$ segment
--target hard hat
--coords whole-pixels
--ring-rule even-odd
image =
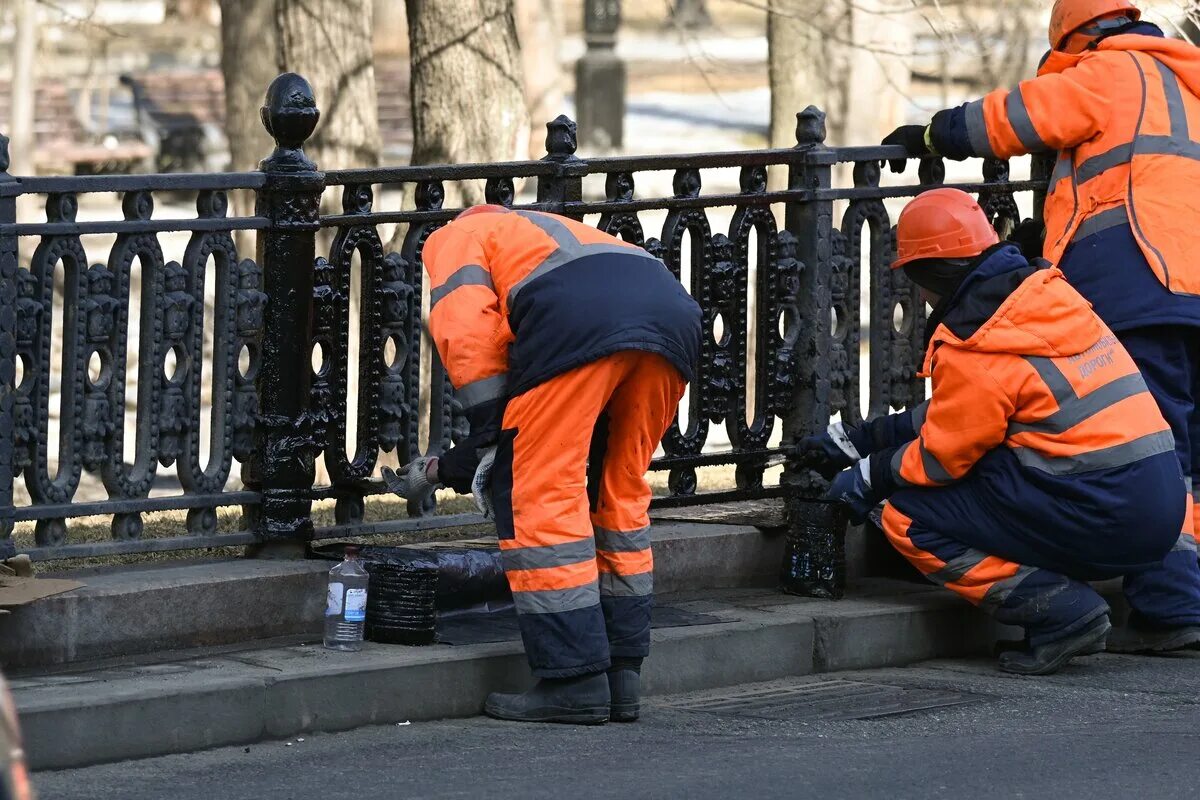
[[[982,209],[973,197],[958,189],[942,188],[924,192],[909,203],[900,215],[897,227],[897,258],[891,265],[894,270],[917,260],[938,258],[972,258],[999,242],[999,237]]]
[[[1122,15],[1133,21],[1140,20],[1141,11],[1129,0],[1056,0],[1052,10],[1048,34],[1051,48],[1058,49],[1069,35],[1076,32],[1088,32],[1079,30],[1094,21],[1114,15]],[[1104,27],[1099,27],[1094,33],[1098,35],[1104,32]]]
[[[477,214],[488,213],[506,213],[511,210],[501,205],[493,204],[481,204],[464,209],[455,219],[463,219]]]

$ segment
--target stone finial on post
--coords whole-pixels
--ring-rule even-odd
[[[314,263],[324,176],[302,150],[321,117],[310,84],[301,76],[289,72],[278,76],[269,87],[260,116],[267,131],[275,140],[276,149],[261,165],[266,180],[257,197],[256,214],[269,220],[258,236],[257,259],[263,273],[267,301],[264,313],[263,358],[256,382],[261,407],[249,487],[262,490],[262,506],[253,523],[261,543],[255,550],[262,555],[296,554],[312,536],[311,501],[315,454],[319,447],[313,428],[311,402]]]
[[[626,68],[616,52],[617,32],[620,26],[621,0],[584,0],[584,30],[586,50],[576,66],[576,107],[584,143],[590,146],[606,149],[623,147],[623,141],[626,98]]]
[[[0,233],[0,561],[15,555],[15,546],[11,537],[13,526],[14,404],[16,368],[16,317],[18,265],[18,238],[13,232]],[[20,185],[17,179],[8,174],[10,162],[8,137],[0,133],[0,225],[7,226],[16,224],[16,200]]]

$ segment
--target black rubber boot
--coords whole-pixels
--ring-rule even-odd
[[[1074,657],[1096,654],[1104,651],[1106,638],[1111,628],[1108,616],[1104,614],[1079,631],[1059,639],[1024,650],[1003,652],[999,659],[999,667],[1002,671],[1024,675],[1048,675],[1056,672]]]
[[[634,722],[638,720],[640,712],[640,675],[641,659],[613,659],[613,665],[607,672],[611,698],[611,720],[615,722]]]
[[[502,720],[526,722],[546,722],[591,725],[605,724],[610,719],[610,696],[608,679],[603,672],[573,678],[561,679],[542,679],[530,690],[522,694],[491,693],[486,700],[484,711],[488,716]]]
[[[1114,630],[1109,639],[1108,648],[1110,652],[1128,654],[1167,654],[1183,651],[1200,649],[1200,626],[1193,625],[1177,626],[1156,626],[1132,616],[1128,624]]]

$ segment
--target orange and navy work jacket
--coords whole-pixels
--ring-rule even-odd
[[[1174,459],[1174,438],[1130,355],[1058,270],[1043,262],[1030,265],[1013,245],[1001,244],[989,251],[957,293],[953,303],[931,336],[922,373],[933,380],[930,400],[910,413],[915,439],[895,448],[882,449],[872,455],[872,482],[885,496],[905,486],[927,487],[944,485],[965,477],[985,453],[1007,446],[1023,470],[1070,479],[1099,471],[1118,469],[1159,454]]]
[[[491,443],[497,433],[506,400],[566,371],[617,352],[636,349],[661,354],[689,381],[693,379],[700,348],[701,310],[663,263],[643,250],[583,223],[561,216],[531,210],[474,214],[454,221],[433,233],[425,243],[422,255],[430,286],[429,330],[472,429],[462,454]],[[467,458],[461,465],[448,453],[439,471],[454,489],[454,470],[474,472]]]
[[[960,108],[938,113],[930,135],[935,150],[953,159],[975,156],[1007,159],[1017,155],[1058,151],[1044,212],[1046,228],[1044,256],[1057,264],[1070,246],[1106,230],[1124,226],[1131,230],[1141,253],[1157,281],[1177,296],[1200,296],[1200,197],[1191,188],[1200,184],[1200,49],[1185,42],[1163,38],[1154,26],[1142,24],[1133,30],[1149,32],[1115,35],[1100,41],[1095,49],[1076,55],[1055,51],[1048,55],[1036,78],[1024,81],[1011,91],[998,90]],[[1074,271],[1063,266],[1074,282]]]

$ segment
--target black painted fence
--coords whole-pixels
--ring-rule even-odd
[[[364,498],[384,490],[377,476],[380,453],[396,453],[400,464],[417,454],[422,425],[432,449],[444,448],[465,433],[465,420],[436,357],[422,370],[422,246],[428,235],[458,212],[443,207],[446,183],[482,179],[490,203],[517,204],[519,182],[535,182],[537,202],[521,206],[587,219],[662,258],[702,305],[708,327],[698,380],[653,469],[667,472],[669,492],[654,501],[660,507],[786,496],[802,501],[820,496],[822,482],[812,474],[787,468],[779,482],[763,480],[799,437],[824,427],[833,415],[860,419],[860,381],[869,380],[869,416],[920,401],[925,387],[916,377],[925,311],[903,275],[889,270],[894,232],[884,199],[909,197],[944,180],[944,166],[933,157],[919,163],[919,184],[881,188],[880,159],[900,156],[893,148],[826,148],[823,114],[813,107],[798,115],[797,145],[790,149],[581,160],[575,154],[575,125],[563,116],[548,125],[547,155],[538,161],[320,172],[301,150],[319,116],[306,82],[282,75],[269,91],[263,120],[279,145],[256,173],[20,178],[7,175],[7,140],[0,164],[0,550],[12,550],[14,522],[36,520],[33,558],[44,559],[302,540],[459,525],[474,518],[411,508],[407,518],[363,524]],[[1001,231],[1018,222],[1015,192],[1042,193],[1046,179],[1011,182],[1004,162],[983,162],[983,182],[960,187],[978,194]],[[131,306],[139,309],[135,447],[126,446],[127,363]],[[147,512],[187,509],[187,536],[143,537],[143,517]],[[74,541],[71,518],[111,514],[111,541]],[[358,345],[357,434],[347,457],[348,353]],[[415,210],[374,211],[374,187],[412,187]],[[735,464],[736,487],[698,491],[698,468]],[[117,193],[124,219],[80,220],[80,206]],[[860,370],[859,302],[866,285],[870,291],[869,371]],[[45,222],[16,224],[15,201],[24,194],[45,198]],[[194,217],[157,219],[155,197],[194,198]],[[672,193],[649,197],[635,189],[635,178],[658,172],[672,174]],[[737,192],[704,193],[704,175],[727,168],[739,171]],[[310,511],[313,500],[336,499],[336,526],[314,531]],[[230,217],[228,192],[248,189],[258,198],[254,216]],[[182,490],[168,496],[149,496],[160,467],[174,466]],[[75,497],[84,470],[101,479],[108,499],[80,502]],[[189,236],[182,262],[166,261],[159,236],[175,232]],[[115,235],[103,263],[91,263],[81,236]],[[359,328],[350,331],[351,259],[360,263]],[[241,506],[240,533],[218,533],[216,509]],[[395,224],[407,229],[399,252],[386,252],[379,226]],[[60,352],[58,411],[51,415],[51,353]],[[256,231],[255,257],[236,249],[234,231]],[[330,485],[314,485],[314,459],[323,452]],[[31,502],[14,506],[13,482],[21,476]],[[839,165],[852,165],[852,186],[835,188]],[[710,433],[723,424],[730,444],[713,450]],[[57,469],[48,445],[52,417],[58,426]],[[786,175],[785,189],[768,189],[768,175]],[[243,489],[227,490],[236,461]],[[201,413],[210,414],[205,459]],[[134,274],[140,278],[141,296],[129,296]]]

